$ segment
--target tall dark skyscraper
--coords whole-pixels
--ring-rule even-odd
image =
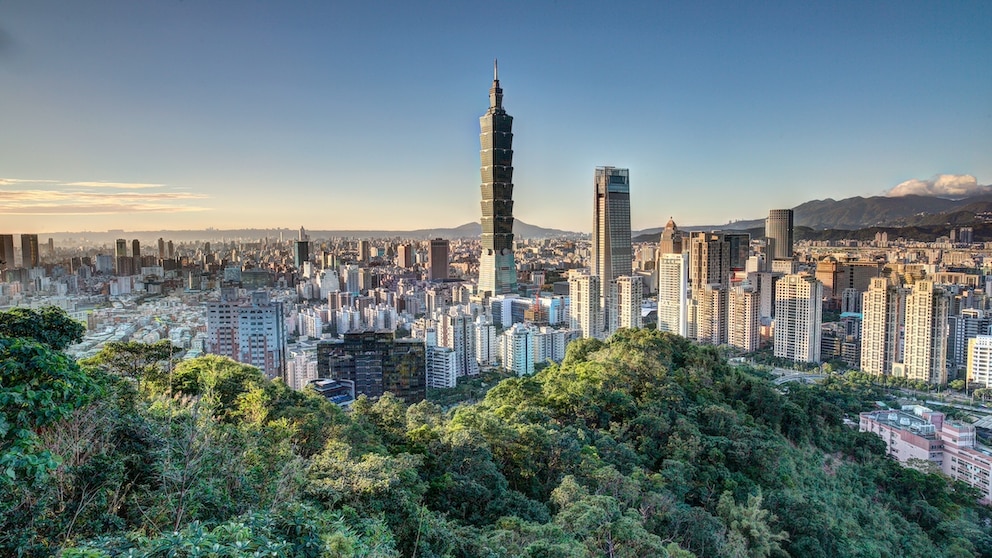
[[[22,267],[30,269],[38,266],[40,262],[40,254],[37,234],[21,234],[22,254]]]
[[[792,259],[793,255],[793,237],[794,233],[793,220],[793,210],[789,209],[774,209],[769,211],[769,215],[766,224],[766,235],[769,244],[768,257],[773,260],[776,259]]]
[[[494,62],[494,79],[489,93],[490,106],[485,115],[480,118],[482,218],[481,253],[479,261],[479,291],[497,295],[517,292],[517,282],[514,256],[513,227],[512,138],[512,116],[508,115],[502,105],[503,93],[498,80],[498,68]]]
[[[594,189],[594,205],[592,247],[592,274],[600,277],[601,293],[601,304],[604,311],[604,323],[607,333],[612,333],[618,326],[618,309],[613,292],[615,283],[620,276],[632,276],[632,247],[630,217],[630,195],[629,170],[607,166],[595,168]]]
[[[15,258],[14,249],[13,234],[0,234],[0,270],[5,269],[11,269],[16,267],[14,259]]]
[[[447,240],[439,238],[430,241],[428,255],[428,280],[445,280],[449,278],[449,260],[450,242]]]

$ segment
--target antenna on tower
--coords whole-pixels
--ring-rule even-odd
[[[494,81],[498,81],[498,59],[494,58]]]

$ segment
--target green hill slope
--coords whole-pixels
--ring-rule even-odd
[[[213,356],[181,363],[169,374],[161,361],[120,378],[120,359],[98,357],[79,368],[63,362],[65,381],[99,385],[99,395],[65,403],[73,412],[37,429],[27,424],[39,444],[19,447],[21,457],[50,452],[60,460],[24,476],[19,468],[0,482],[0,554],[84,556],[466,556],[750,556],[992,556],[988,509],[975,504],[975,490],[904,467],[883,456],[882,440],[845,427],[842,418],[880,395],[869,386],[834,382],[819,386],[792,386],[784,395],[758,373],[728,366],[714,348],[695,346],[683,338],[644,330],[624,330],[605,343],[588,339],[570,344],[566,360],[531,377],[503,380],[481,402],[444,412],[429,401],[407,407],[388,395],[375,403],[361,398],[348,416],[313,394],[292,392],[279,382],[268,382],[255,369]],[[19,421],[14,394],[29,375],[12,376],[0,367],[0,398],[7,423]],[[22,351],[7,352],[7,362],[32,362]],[[36,353],[58,354],[57,348],[34,344]],[[2,430],[5,453],[12,447],[10,429]]]

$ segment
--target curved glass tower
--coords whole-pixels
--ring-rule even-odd
[[[490,106],[486,114],[480,118],[482,219],[481,252],[479,260],[479,291],[495,295],[517,292],[517,285],[513,238],[512,163],[512,116],[508,115],[502,105],[502,91],[498,79],[498,67],[494,61],[494,80],[489,92]]]

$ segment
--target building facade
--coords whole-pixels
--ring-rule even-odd
[[[788,359],[799,362],[819,363],[821,350],[821,303],[823,290],[822,284],[812,276],[807,274],[784,275],[775,285],[774,356]]]

